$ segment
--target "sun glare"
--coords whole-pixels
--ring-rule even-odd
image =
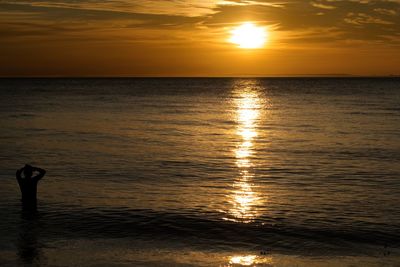
[[[257,26],[250,22],[247,22],[235,28],[231,32],[231,38],[228,40],[232,43],[237,44],[239,48],[254,49],[263,47],[266,41],[267,37],[267,32],[265,27]]]

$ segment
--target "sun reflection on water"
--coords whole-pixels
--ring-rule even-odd
[[[229,211],[231,218],[226,218],[224,219],[247,223],[250,222],[257,217],[258,213],[256,206],[260,204],[261,198],[254,190],[255,187],[253,183],[254,178],[254,174],[252,171],[253,162],[252,161],[252,157],[254,153],[254,140],[258,135],[257,130],[258,122],[260,117],[261,101],[256,90],[253,89],[255,83],[251,81],[246,81],[238,87],[236,102],[236,118],[238,125],[235,133],[240,137],[240,141],[234,151],[236,159],[235,162],[239,170],[239,176],[234,183],[232,192],[229,197],[229,201],[232,205],[232,207]]]
[[[242,256],[231,256],[229,259],[229,264],[226,266],[272,266],[273,262],[272,258],[270,257],[264,257],[266,256],[261,257],[256,255],[244,255]]]
[[[257,256],[253,255],[250,255],[246,256],[232,256],[230,260],[230,263],[233,264],[238,264],[246,266],[250,266],[250,265],[254,264],[255,260],[256,260]]]

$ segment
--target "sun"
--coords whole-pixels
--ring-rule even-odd
[[[250,22],[245,22],[231,31],[231,36],[229,40],[230,42],[238,45],[238,47],[248,49],[254,49],[263,47],[266,42],[268,36],[267,31],[265,27],[257,26]]]

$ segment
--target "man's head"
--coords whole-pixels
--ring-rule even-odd
[[[27,178],[31,178],[33,174],[32,166],[28,164],[27,163],[24,167],[23,171],[24,173],[24,177]]]

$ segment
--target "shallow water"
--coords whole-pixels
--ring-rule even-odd
[[[258,264],[275,265],[264,261],[271,255],[295,255],[303,257],[349,257],[349,267],[353,257],[373,257],[365,260],[378,265],[388,259],[395,265],[400,243],[400,211],[398,198],[400,191],[400,79],[281,79],[46,79],[0,80],[0,147],[2,152],[0,156],[0,261],[52,262],[58,254],[68,258],[65,250],[78,248],[84,254],[86,241],[96,248],[85,256],[102,255],[102,248],[121,253],[128,249],[131,256],[118,264],[129,264],[139,259],[137,255],[155,255],[160,264],[172,261],[178,264],[181,251],[198,256],[196,265],[231,264],[230,256],[242,255],[262,257]],[[15,171],[27,162],[47,169],[47,174],[39,186],[39,213],[30,218],[21,213]],[[209,255],[220,259],[210,262],[200,255]]]

